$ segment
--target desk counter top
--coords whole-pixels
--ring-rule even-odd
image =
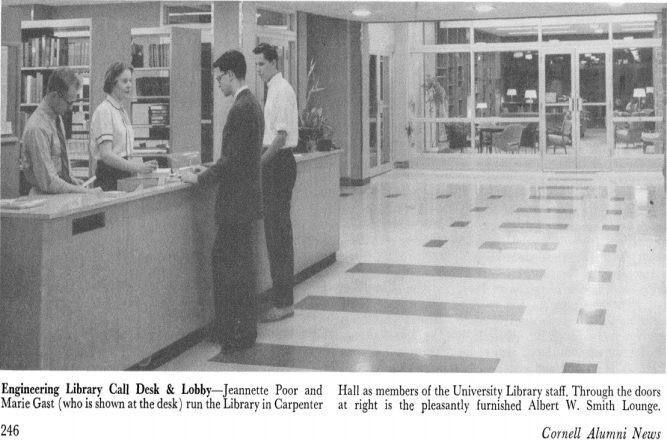
[[[30,209],[16,210],[0,209],[0,217],[35,219],[53,219],[104,208],[109,206],[166,193],[174,192],[191,188],[191,184],[185,184],[177,182],[168,182],[161,186],[157,186],[133,192],[105,192],[97,194],[74,194],[36,195],[28,198],[36,200],[45,200],[45,204]],[[295,155],[297,164],[304,163],[342,152],[338,151],[320,152]]]

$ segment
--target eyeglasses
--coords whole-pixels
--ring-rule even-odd
[[[219,84],[222,78],[222,77],[229,73],[231,71],[226,71],[217,76],[215,78]]]
[[[78,97],[71,101],[67,99],[64,95],[60,94],[59,93],[60,98],[64,100],[67,104],[67,105],[71,107],[74,103],[81,101],[80,97],[79,99]]]

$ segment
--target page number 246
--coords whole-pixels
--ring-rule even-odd
[[[7,437],[18,436],[19,434],[19,425],[7,425],[4,424],[0,425],[0,437]]]

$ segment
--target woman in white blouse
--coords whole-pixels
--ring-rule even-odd
[[[112,64],[106,72],[103,91],[108,94],[106,98],[97,108],[93,114],[90,127],[90,154],[96,162],[96,177],[95,186],[101,187],[104,191],[115,190],[119,179],[129,177],[136,173],[150,173],[158,167],[156,160],[141,163],[130,161],[134,140],[134,134],[129,117],[122,104],[123,100],[130,98],[132,87],[132,78],[133,68],[129,63],[117,62]]]

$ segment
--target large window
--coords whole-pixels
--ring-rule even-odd
[[[658,15],[553,18],[537,22],[533,20],[441,21],[413,25],[413,38],[421,39],[411,50],[409,89],[410,125],[417,150],[428,153],[481,154],[509,152],[534,155],[547,152],[563,156],[565,149],[548,150],[551,132],[564,130],[567,117],[578,123],[578,138],[572,135],[576,128],[572,128],[568,140],[570,147],[575,137],[577,149],[567,149],[567,155],[585,156],[587,146],[597,141],[606,153],[618,156],[647,154],[664,152],[664,135],[661,118],[665,107],[665,98],[656,93],[662,83],[664,60],[660,51]],[[511,141],[504,146],[499,141]],[[610,114],[612,103],[615,111]]]

